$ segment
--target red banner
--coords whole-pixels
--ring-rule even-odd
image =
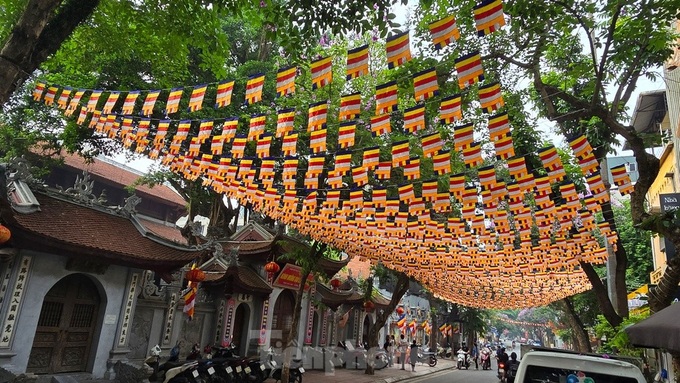
[[[273,283],[273,286],[290,289],[297,290],[300,285],[302,277],[302,271],[301,267],[294,265],[290,264],[286,264],[277,277]],[[307,279],[308,282],[305,287],[305,291],[308,290],[310,285],[313,280],[313,275],[310,273]]]

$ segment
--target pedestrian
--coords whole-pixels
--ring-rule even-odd
[[[405,368],[406,352],[408,347],[408,343],[405,338],[405,334],[401,334],[399,344],[400,359],[401,365],[401,370],[405,370]]]
[[[395,340],[394,335],[389,335],[388,351],[388,355],[389,365],[391,368],[394,364],[395,344]]]
[[[414,372],[415,371],[415,367],[418,357],[418,346],[415,339],[414,339],[410,347],[410,363],[412,367],[412,371]]]
[[[478,347],[476,343],[474,343],[471,352],[471,356],[474,360],[475,364],[475,369],[478,370],[478,363],[479,351]]]

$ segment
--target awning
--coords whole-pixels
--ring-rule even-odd
[[[648,318],[634,325],[628,327],[624,330],[629,337],[631,344],[638,347],[661,349],[676,352],[680,352],[680,319],[680,304],[674,304],[652,315]]]

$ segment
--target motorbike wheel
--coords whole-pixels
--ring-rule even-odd
[[[428,363],[430,367],[435,367],[437,363],[437,359],[435,357],[431,356],[429,359],[429,363]]]
[[[291,371],[290,377],[289,381],[292,383],[302,383],[302,374],[301,374],[296,371],[295,372]]]
[[[462,369],[462,363],[459,361],[457,364],[457,369],[460,370]]]

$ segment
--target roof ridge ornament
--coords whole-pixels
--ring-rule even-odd
[[[81,176],[77,176],[74,186],[69,188],[64,191],[64,193],[71,196],[78,202],[89,205],[93,205],[93,203],[97,201],[97,197],[95,195],[93,191],[94,180],[90,180],[90,176],[88,171],[84,169],[82,179]]]
[[[37,183],[37,180],[33,176],[31,170],[32,167],[28,161],[25,157],[21,156],[22,157],[14,157],[10,159],[7,168],[6,172],[7,180],[7,185],[13,181],[22,181],[26,183]]]
[[[136,206],[140,203],[142,199],[138,196],[136,194],[132,194],[132,195],[126,198],[124,206],[120,208],[120,212],[124,215],[129,217],[130,216],[136,213]]]

